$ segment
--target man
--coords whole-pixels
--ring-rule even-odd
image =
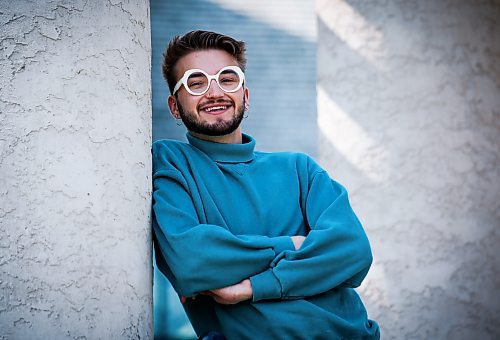
[[[231,339],[379,339],[378,325],[367,318],[363,304],[353,289],[359,285],[367,273],[372,261],[370,246],[362,227],[349,205],[346,191],[309,157],[298,153],[266,153],[254,151],[255,140],[241,131],[240,123],[249,103],[249,91],[245,83],[244,73],[246,61],[244,43],[214,32],[192,31],[171,41],[164,55],[163,72],[171,93],[167,103],[174,118],[181,120],[187,128],[189,144],[170,140],[156,141],[153,146],[154,216],[155,247],[158,267],[168,278],[180,296],[188,316],[196,332],[200,336],[209,332],[218,332]]]

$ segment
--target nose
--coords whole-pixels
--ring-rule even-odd
[[[222,97],[224,93],[217,83],[215,79],[212,79],[210,82],[209,87],[206,93],[206,96],[209,98],[217,98]]]

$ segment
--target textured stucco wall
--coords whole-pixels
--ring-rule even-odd
[[[360,289],[371,317],[381,323],[383,339],[500,339],[500,333],[500,170],[500,5],[498,1],[476,0],[370,1],[318,0],[318,116],[321,163],[350,190],[352,204],[364,223],[372,244],[375,261],[369,276]]]
[[[145,0],[127,1],[64,1],[12,1],[0,0],[0,129],[0,339],[123,339],[152,338],[152,319],[150,231],[150,146],[151,134],[149,1]]]

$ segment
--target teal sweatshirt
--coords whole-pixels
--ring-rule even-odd
[[[221,144],[201,140],[187,134],[189,144],[170,140],[161,140],[153,143],[153,182],[154,242],[158,268],[168,277],[178,294],[191,298],[183,305],[198,336],[208,331],[219,331],[230,339],[379,339],[379,329],[376,322],[369,320],[364,307],[354,288],[360,285],[371,265],[372,257],[368,240],[360,223],[350,206],[346,190],[330,178],[326,172],[307,155],[299,153],[267,153],[254,151],[255,139],[243,134],[243,144]],[[218,304],[210,297],[197,293],[235,284],[250,278],[254,299],[233,305]],[[290,237],[296,235],[308,236],[297,252]]]

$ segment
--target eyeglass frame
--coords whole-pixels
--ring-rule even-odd
[[[176,84],[171,95],[175,95],[183,84],[187,92],[195,96],[200,96],[206,93],[209,89],[214,79],[221,90],[227,93],[233,93],[239,90],[242,86],[245,80],[244,73],[239,66],[231,65],[233,66],[226,66],[222,68],[214,75],[210,75],[204,71],[200,69],[192,69],[186,70],[183,76]],[[220,84],[218,79],[222,72],[227,70],[231,70],[235,72],[240,77],[240,81],[237,87],[233,90],[225,90]],[[204,91],[200,93],[192,92],[186,82],[193,73],[201,73],[207,77],[208,81],[208,85]]]

